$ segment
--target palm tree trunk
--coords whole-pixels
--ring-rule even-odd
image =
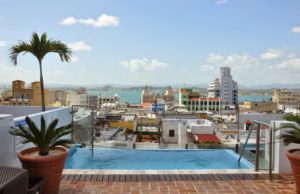
[[[42,64],[41,60],[39,60],[40,74],[40,81],[41,95],[42,111],[45,111],[45,101],[44,86],[43,76],[42,69]]]

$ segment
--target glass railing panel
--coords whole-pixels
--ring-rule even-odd
[[[92,125],[93,120],[92,115],[93,109],[89,107],[79,106],[73,106],[72,110],[73,118],[73,131],[74,129],[72,136],[73,143],[80,144],[84,144],[88,145],[92,143],[93,123]]]

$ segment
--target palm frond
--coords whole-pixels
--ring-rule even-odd
[[[41,116],[41,122],[40,120],[41,124],[41,136],[44,137],[45,136],[46,126],[46,122],[44,116]]]
[[[66,144],[71,143],[71,140],[65,139],[61,139],[59,140],[58,140],[51,145],[51,147],[59,146],[60,145],[64,146]]]
[[[292,121],[295,122],[300,125],[300,116],[298,115],[288,114],[286,114],[282,117],[288,121]]]
[[[29,127],[28,126],[28,130],[38,139],[39,142],[42,138],[41,133],[40,131],[34,122],[27,116],[26,115],[25,120],[26,122]]]
[[[9,57],[10,59],[14,65],[17,65],[17,58],[20,53],[24,52],[24,54],[29,53],[27,52],[32,53],[33,53],[32,46],[29,44],[25,42],[21,41],[20,40],[19,44],[15,45],[10,48],[10,57]]]
[[[65,44],[59,41],[54,41],[50,40],[49,39],[48,44],[51,45],[50,49],[51,51],[49,52],[54,52],[58,54],[59,54],[61,61],[64,62],[64,61],[69,62],[71,58],[72,54],[72,52],[70,48]]]
[[[35,33],[32,33],[31,38],[29,42],[20,41],[18,44],[11,47],[10,52],[10,58],[13,63],[13,64],[17,65],[17,58],[20,53],[25,52],[23,53],[28,53],[28,52],[35,56],[40,63],[41,63],[44,57],[49,53],[53,52],[59,54],[61,61],[64,62],[64,61],[69,62],[71,58],[72,52],[70,48],[65,44],[60,41],[48,39],[47,35],[48,34],[44,33],[39,37],[39,36],[37,32],[33,32]]]
[[[291,124],[286,124],[282,125],[279,129],[287,128],[292,130],[284,131],[286,132],[278,137],[282,140],[283,140],[284,145],[288,145],[292,143],[299,144],[300,144],[300,131],[299,124],[300,122],[298,122],[299,117],[290,114],[286,115],[283,117],[289,121],[291,121],[295,122],[294,124],[290,123]]]

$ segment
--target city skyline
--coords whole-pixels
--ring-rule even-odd
[[[107,84],[143,85],[148,84],[158,85],[187,84],[207,84],[218,75],[220,66],[226,66],[232,68],[232,75],[239,84],[250,86],[276,83],[289,84],[299,84],[298,76],[300,72],[300,16],[299,10],[300,2],[294,1],[284,2],[277,0],[273,1],[245,0],[216,0],[198,1],[194,0],[187,3],[182,1],[154,1],[148,2],[132,1],[128,2],[120,1],[114,3],[106,1],[90,1],[86,3],[72,0],[72,4],[56,1],[46,2],[32,1],[30,2],[2,1],[0,9],[0,76],[0,83],[10,83],[14,80],[19,79],[31,82],[39,79],[37,61],[29,54],[19,57],[17,66],[12,65],[8,58],[9,48],[20,40],[28,41],[32,32],[47,33],[50,38],[58,39],[68,44],[73,50],[73,58],[70,64],[61,62],[56,56],[52,55],[47,56],[44,61],[44,75],[46,84],[72,84],[76,85]]]

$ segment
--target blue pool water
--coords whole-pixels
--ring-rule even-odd
[[[88,148],[74,148],[70,152],[65,164],[65,169],[119,169],[117,170],[126,169],[138,170],[171,169],[247,169],[253,168],[253,165],[247,161],[242,159],[239,167],[237,162],[238,156],[231,150],[135,150],[113,149],[109,149],[95,148],[93,151]]]

